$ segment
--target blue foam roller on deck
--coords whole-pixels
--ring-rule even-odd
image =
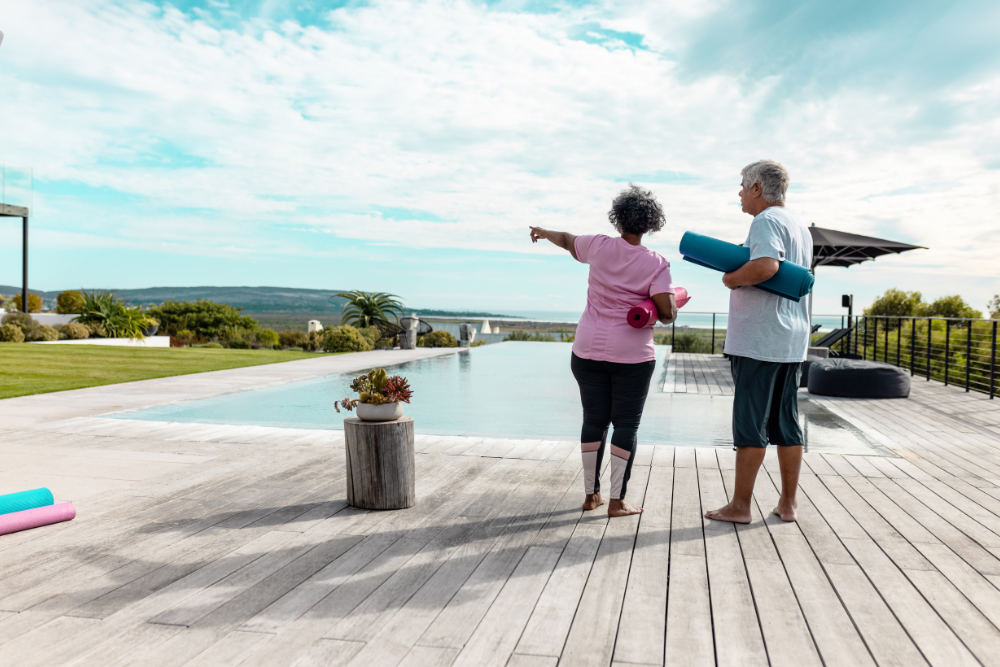
[[[687,232],[683,235],[680,245],[680,253],[687,261],[722,272],[734,271],[750,261],[750,252],[748,248],[691,232]],[[784,260],[780,265],[777,273],[769,279],[755,286],[760,289],[797,302],[811,291],[814,280],[812,273],[806,268]]]
[[[54,497],[50,490],[46,488],[40,488],[32,490],[3,495],[0,495],[0,515],[48,506],[54,504]]]

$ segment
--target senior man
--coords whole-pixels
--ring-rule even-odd
[[[742,169],[742,188],[739,194],[743,212],[754,216],[745,244],[750,250],[750,260],[740,268],[723,276],[723,282],[730,290],[729,322],[724,350],[729,355],[735,387],[733,414],[733,438],[737,449],[735,486],[730,504],[706,513],[708,519],[750,524],[752,496],[755,480],[769,443],[776,444],[781,476],[781,497],[773,512],[786,522],[796,519],[796,497],[804,440],[798,421],[797,394],[801,372],[801,362],[805,360],[810,336],[810,325],[806,300],[795,302],[754,287],[774,275],[784,261],[809,268],[813,250],[809,229],[783,205],[790,177],[784,167],[775,161],[761,160]]]

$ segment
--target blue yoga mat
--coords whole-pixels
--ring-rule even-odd
[[[54,504],[54,497],[50,490],[46,488],[37,489],[4,495],[0,495],[0,515],[48,506]]]
[[[680,253],[685,260],[724,273],[734,271],[750,261],[750,252],[748,248],[691,232],[687,232],[683,235],[680,245]],[[797,302],[811,291],[815,278],[808,269],[787,261],[782,261],[777,273],[769,279],[755,286],[760,289]]]

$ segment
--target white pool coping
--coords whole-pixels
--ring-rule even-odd
[[[140,347],[149,348],[170,348],[170,336],[151,336],[144,339],[120,338],[103,338],[69,339],[53,341],[36,341],[30,344],[43,344],[47,345],[62,344],[89,345],[114,346]]]

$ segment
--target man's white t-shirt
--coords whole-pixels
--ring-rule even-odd
[[[805,361],[810,339],[810,329],[807,296],[796,302],[751,286],[745,286],[731,291],[727,331],[724,351],[730,355],[746,357],[762,361],[789,363]],[[813,252],[812,238],[807,226],[783,206],[771,206],[754,218],[744,246],[750,248],[750,260],[766,257],[783,262],[788,261],[810,269]]]

